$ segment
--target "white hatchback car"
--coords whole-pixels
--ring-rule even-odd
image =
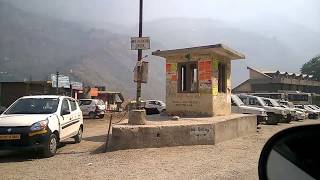
[[[76,100],[70,97],[62,96],[43,95],[39,96],[26,96],[17,100],[5,111],[0,116],[0,149],[10,149],[33,148],[39,148],[42,150],[44,157],[50,157],[55,155],[59,142],[71,137],[74,138],[76,143],[80,143],[83,131],[83,120],[82,113]]]
[[[92,119],[94,119],[97,115],[99,118],[103,118],[105,116],[106,110],[106,106],[104,102],[100,99],[80,99],[79,102],[80,108],[82,111],[84,116],[88,116]]]
[[[147,100],[145,105],[144,107],[146,111],[147,114],[157,114],[165,111],[166,109],[166,104],[163,102],[159,100]]]

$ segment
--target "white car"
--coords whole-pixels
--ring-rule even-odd
[[[295,105],[295,107],[306,111],[308,114],[308,118],[311,119],[317,119],[319,116],[319,111],[317,111],[311,108],[307,105]]]
[[[308,118],[308,114],[306,110],[297,108],[293,108],[296,110],[297,114],[297,119],[299,120],[303,120]]]
[[[319,110],[320,110],[320,107],[316,105],[312,105],[313,107]]]
[[[157,100],[147,100],[145,105],[144,107],[146,111],[147,114],[157,114],[162,112],[166,110],[166,104],[164,102]]]
[[[69,138],[74,138],[76,143],[80,143],[82,139],[83,127],[83,120],[82,113],[76,100],[70,97],[62,96],[40,95],[42,96],[26,96],[18,99],[6,110],[0,116],[0,149],[3,149],[40,148],[44,157],[50,157],[55,155],[59,142]]]
[[[99,118],[103,118],[105,114],[106,110],[106,106],[104,102],[102,100],[98,99],[80,99],[79,102],[80,108],[82,111],[84,116],[88,116],[92,119],[93,119],[98,116]]]
[[[306,110],[301,109],[297,108],[295,108],[293,103],[288,101],[282,100],[278,100],[278,102],[281,106],[285,108],[290,109],[290,111],[295,111],[295,120],[303,120],[307,118],[308,116],[308,115],[306,111]]]
[[[311,109],[312,109],[320,113],[320,109],[315,105],[305,105],[307,106]]]
[[[234,95],[231,95],[231,107],[232,113],[250,114],[254,114],[257,115],[257,123],[263,122],[267,122],[268,119],[266,111],[264,109],[256,107],[250,107],[245,105],[238,96]]]
[[[280,121],[281,122],[288,123],[292,121],[295,117],[296,116],[296,112],[293,110],[289,108],[282,107],[276,100],[269,98],[262,98],[265,103],[266,104],[271,107],[278,108],[284,110],[285,114],[286,112],[286,116],[285,118],[281,118]]]
[[[261,97],[244,94],[238,94],[237,96],[243,101],[245,105],[253,107],[257,107],[262,108],[267,112],[268,116],[268,124],[276,124],[282,120],[287,118],[287,114],[284,108],[278,107],[268,106],[265,102]]]

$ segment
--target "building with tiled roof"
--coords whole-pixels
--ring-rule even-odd
[[[312,75],[276,71],[263,71],[250,67],[246,67],[249,71],[249,79],[245,81],[236,87],[231,91],[234,93],[242,93],[265,92],[275,92],[294,91],[298,91],[310,93],[320,93],[320,81],[314,79]]]

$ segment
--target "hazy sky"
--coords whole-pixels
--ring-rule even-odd
[[[246,76],[241,76],[242,79],[235,80],[248,70],[246,70],[246,65],[258,65],[263,68],[278,69],[294,72],[298,72],[302,64],[308,59],[319,53],[319,48],[320,36],[314,34],[320,34],[320,0],[144,0],[144,21],[150,21],[158,19],[177,17],[207,18],[224,22],[216,25],[225,27],[229,26],[236,30],[242,30],[250,32],[254,34],[263,34],[262,41],[273,39],[281,47],[285,47],[283,57],[287,56],[290,57],[290,66],[277,64],[273,64],[268,61],[259,62],[259,57],[252,58],[250,53],[246,54],[248,59],[239,63],[233,67],[242,70],[241,73],[236,74],[233,82],[239,82],[246,79]],[[115,32],[124,27],[111,25],[105,22],[110,22],[131,27],[135,27],[138,22],[138,14],[139,0],[0,0],[9,2],[25,10],[34,12],[61,19],[75,21],[109,29],[111,26]],[[263,47],[256,47],[252,42],[250,51],[261,52],[261,56],[271,57],[265,49],[270,49]],[[249,47],[250,46],[241,44],[233,48]],[[210,21],[214,27],[216,21]],[[276,58],[281,58],[278,53]],[[271,43],[271,49],[275,45]],[[301,47],[296,44],[303,44]]]
[[[320,0],[144,0],[144,19],[148,21],[160,18],[175,17],[191,17],[208,18],[226,21],[233,23],[239,23],[254,20],[262,20],[275,21],[283,19],[302,25],[315,30],[320,30]],[[111,22],[121,24],[129,25],[137,23],[139,0],[6,0],[20,5],[27,9],[33,10],[56,17],[70,19],[74,19],[93,22]]]

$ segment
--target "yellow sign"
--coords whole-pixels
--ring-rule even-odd
[[[213,59],[212,62],[213,60],[212,64],[213,70],[218,70],[218,68],[219,60]]]
[[[176,72],[177,70],[177,63],[172,63],[171,66],[171,72]]]
[[[217,96],[218,94],[218,85],[212,85],[212,94],[213,96]]]

